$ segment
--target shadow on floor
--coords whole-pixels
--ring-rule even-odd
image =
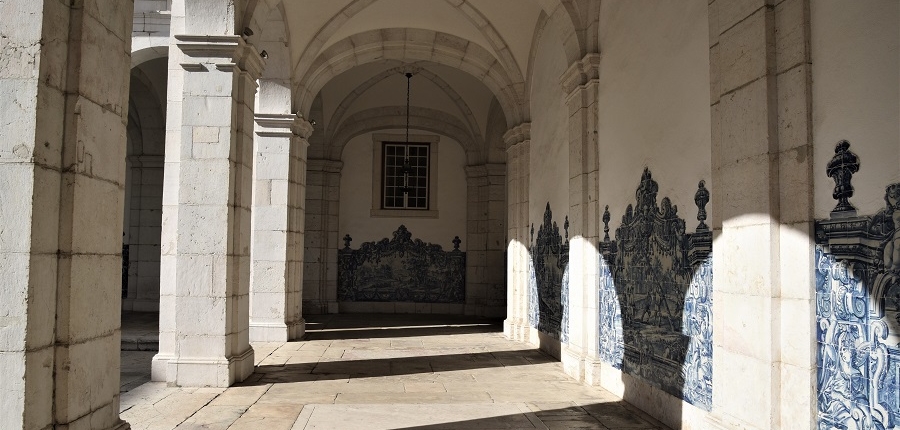
[[[307,334],[303,340],[344,340],[378,338],[389,338],[454,335],[482,333],[494,333],[502,331],[502,327],[496,322],[446,325],[401,326],[380,328],[376,327],[360,328],[324,328],[317,324],[307,325]]]
[[[551,430],[562,429],[628,429],[632,430],[661,429],[668,428],[637,411],[630,405],[624,402],[612,402],[537,411],[531,414],[502,416],[429,425],[408,427],[402,429],[415,430],[502,429],[519,428],[522,424],[538,428],[546,427]]]
[[[498,332],[502,331],[502,320],[459,315],[409,314],[332,314],[305,316],[306,322],[307,340],[352,339],[374,337],[389,337],[436,336],[454,334]]]
[[[310,405],[300,415],[292,428],[335,428],[339,425],[349,428],[441,430],[475,429],[484,430],[517,429],[589,429],[670,430],[666,426],[624,401],[611,401],[578,405],[574,402],[544,402],[515,404],[405,405]]]
[[[493,352],[438,355],[424,355],[435,351],[421,348],[402,350],[405,357],[369,359],[354,359],[345,356],[338,361],[323,361],[318,357],[311,357],[308,363],[298,363],[279,365],[260,365],[256,367],[254,375],[236,386],[250,386],[276,383],[305,382],[327,380],[339,380],[351,378],[373,378],[387,376],[394,376],[496,368],[500,369],[511,366],[526,366],[556,362],[553,358],[536,349],[529,349]],[[421,356],[408,356],[420,352]]]

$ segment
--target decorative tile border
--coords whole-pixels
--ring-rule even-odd
[[[860,169],[859,158],[851,151],[847,140],[837,143],[834,157],[827,167],[827,174],[836,181],[833,196],[838,202],[829,219],[816,221],[815,271],[817,364],[817,416],[819,428],[887,429],[900,427],[900,328],[900,211],[900,182],[886,187],[885,197],[886,207],[873,216],[858,216],[856,208],[848,201],[853,194],[852,175]]]
[[[605,238],[600,244],[601,251],[599,293],[599,355],[602,360],[623,371],[705,410],[710,410],[712,405],[712,288],[711,233],[705,223],[709,193],[702,180],[695,195],[699,224],[695,233],[685,234],[685,221],[677,216],[677,209],[667,197],[657,204],[658,186],[649,169],[645,169],[636,192],[636,204],[628,206],[612,241],[609,236],[609,207],[603,214]]]
[[[345,235],[345,248],[338,251],[338,300],[354,302],[406,302],[429,303],[465,303],[465,279],[466,255],[459,248],[460,241],[458,236],[453,239],[454,250],[445,252],[440,245],[426,243],[418,239],[413,240],[411,233],[402,224],[390,240],[386,238],[376,242],[365,242],[357,251],[350,248],[351,236]]]
[[[531,229],[530,265],[529,288],[529,312],[531,325],[540,331],[564,342],[568,342],[568,311],[569,271],[568,216],[564,221],[565,238],[561,236],[557,223],[553,220],[549,202],[548,201],[543,217],[543,223],[539,226],[536,239],[533,223]]]

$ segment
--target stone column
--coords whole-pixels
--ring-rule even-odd
[[[343,163],[339,161],[320,159],[308,159],[306,214],[305,229],[304,285],[303,314],[325,314],[338,312],[337,291],[337,251],[340,247],[338,225],[340,174]]]
[[[466,167],[467,179],[467,209],[466,262],[467,266],[466,283],[466,314],[495,317],[505,315],[504,249],[507,233],[505,229],[505,216],[506,212],[505,187],[506,166],[502,164],[486,164]]]
[[[121,250],[129,76],[132,1],[112,2],[85,1],[71,7],[69,2],[47,1],[3,2],[0,35],[3,53],[0,62],[0,201],[0,403],[0,429],[82,428],[125,429],[129,426],[119,419]]]
[[[591,384],[599,384],[599,360],[597,356],[599,333],[599,249],[600,212],[598,200],[599,175],[599,162],[597,134],[598,120],[597,101],[599,93],[599,54],[589,54],[580,61],[573,63],[561,78],[562,88],[567,95],[568,121],[569,177],[569,220],[570,248],[569,271],[569,340],[561,347],[561,361],[567,374],[579,380],[588,379]]]
[[[259,54],[240,37],[178,35],[170,49],[170,101],[168,109],[161,258],[160,350],[153,360],[152,379],[180,386],[208,386],[225,387],[253,373],[253,351],[249,344],[250,207],[251,203],[254,117],[253,113],[256,82],[264,65]]]
[[[307,139],[312,131],[312,124],[294,114],[256,114],[256,140],[252,218],[253,244],[251,250],[250,340],[256,342],[283,342],[301,338],[306,331],[301,311],[301,297],[303,277],[303,241],[306,170]]]
[[[530,236],[528,219],[530,140],[530,123],[524,123],[512,128],[504,135],[507,151],[507,223],[508,227],[507,266],[507,317],[504,323],[504,333],[508,338],[527,343],[530,339],[531,329],[529,319],[529,272],[530,256],[528,250]]]
[[[711,81],[714,266],[714,366],[713,411],[705,428],[814,428],[815,400],[815,349],[813,269],[813,194],[811,120],[810,29],[809,0],[791,0],[750,3],[734,0],[716,0],[709,5]],[[754,401],[745,401],[752,392]]]

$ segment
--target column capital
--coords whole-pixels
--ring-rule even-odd
[[[296,136],[306,140],[312,133],[314,129],[311,123],[296,114],[275,114],[255,113],[254,118],[256,124],[255,133],[260,136],[283,137],[291,137]]]
[[[582,60],[572,63],[567,70],[563,74],[560,79],[561,85],[566,95],[570,95],[577,88],[588,83],[589,81],[599,79],[599,67],[601,56],[599,53],[589,53]]]
[[[530,134],[531,126],[531,122],[524,122],[509,129],[503,136],[507,151],[514,146],[531,138]]]
[[[191,35],[175,35],[176,45],[185,55],[185,62],[180,64],[186,71],[206,71],[204,64],[215,64],[216,68],[221,70],[238,69],[249,74],[254,81],[260,77],[265,66],[265,61],[259,54],[252,45],[243,40],[241,36]]]

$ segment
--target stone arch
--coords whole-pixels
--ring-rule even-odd
[[[353,0],[337,14],[336,14],[324,25],[316,32],[316,34],[301,54],[293,68],[293,72],[299,76],[304,75],[307,70],[311,67],[316,57],[324,46],[328,39],[337,32],[340,27],[350,18],[376,1],[374,0]]]
[[[346,21],[372,4],[376,0],[353,0],[318,30],[316,34],[298,59],[293,71],[304,76],[314,62],[316,57],[327,42]],[[524,82],[520,69],[511,54],[511,50],[491,23],[475,6],[468,2],[461,0],[445,0],[473,23],[491,43],[493,48],[506,68],[511,74],[515,82]],[[562,42],[567,45],[566,51],[572,53],[570,60],[574,62],[582,57],[585,50],[583,42],[584,37],[578,38],[577,33],[578,13],[579,9],[573,0],[546,0],[538,2],[544,11],[549,14],[560,8],[565,9],[568,22],[562,23],[569,29],[568,33],[577,37],[568,37]]]
[[[131,135],[133,129],[140,138],[140,142],[129,142],[127,149],[128,155],[145,153],[143,145],[149,132],[156,131],[160,133],[159,140],[163,140],[165,131],[165,109],[162,103],[155,95],[157,91],[143,72],[138,69],[132,69],[131,89],[129,100],[129,121],[127,129]],[[140,144],[140,148],[135,148],[131,144]]]
[[[368,89],[392,75],[402,73],[410,67],[400,66],[392,68],[372,77],[359,86],[342,100],[328,124],[325,136],[327,140],[333,139],[341,119],[356,99],[363,95]],[[415,75],[424,77],[439,87],[454,103],[464,117],[471,134],[476,142],[482,142],[483,138],[474,115],[465,100],[441,77],[426,69],[416,68]]]
[[[599,8],[599,0],[559,0],[560,5],[564,10],[568,19],[559,22],[564,36],[563,43],[566,47],[567,59],[570,64],[580,60],[587,54],[598,52]],[[577,42],[577,52],[568,40],[573,36]]]
[[[534,87],[534,63],[539,45],[544,38],[554,34],[561,40],[569,38],[569,28],[564,25],[565,19],[559,18],[563,10],[559,9],[552,15],[541,14],[538,20],[534,34],[530,51],[531,53],[527,70],[527,76],[524,87],[523,101],[524,105],[523,109],[527,114],[527,120],[532,121],[531,113],[532,95]],[[581,61],[585,57],[579,52],[569,52],[567,47],[564,54],[568,66]],[[564,91],[561,87],[560,91]]]
[[[484,153],[486,157],[486,162],[497,164],[506,164],[506,146],[503,137],[509,128],[503,115],[502,109],[495,98],[491,103],[488,113],[485,136],[484,147]]]
[[[412,61],[430,61],[456,68],[472,75],[483,82],[498,98],[510,123],[519,123],[521,116],[522,86],[514,83],[505,69],[495,57],[483,47],[464,39],[445,33],[416,29],[393,28],[363,32],[341,40],[322,52],[313,64],[308,74],[299,81],[295,94],[302,112],[308,111],[314,97],[330,79],[345,71],[357,66],[385,59],[392,59]]]
[[[510,75],[514,82],[523,82],[524,80],[519,66],[512,55],[511,50],[506,42],[490,21],[483,15],[479,9],[472,4],[464,1],[452,0],[445,0],[460,11],[475,27],[479,29],[490,43],[495,53]]]
[[[330,159],[340,160],[343,150],[352,138],[368,132],[393,128],[404,128],[406,123],[406,106],[390,106],[365,110],[349,116],[345,122],[347,125],[332,139],[328,154]],[[447,136],[457,141],[465,150],[468,164],[476,164],[484,159],[481,148],[468,131],[468,127],[456,117],[439,110],[413,106],[410,110],[409,124],[411,129],[426,131]]]
[[[155,39],[151,39],[151,44],[142,48],[132,51],[131,56],[131,67],[133,68],[147,62],[155,59],[168,57],[169,51],[168,46],[164,40]]]

